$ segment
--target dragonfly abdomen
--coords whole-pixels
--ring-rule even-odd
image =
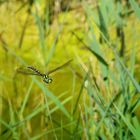
[[[37,73],[38,75],[43,76],[45,75],[41,73],[37,70],[37,69],[31,66],[26,67]]]

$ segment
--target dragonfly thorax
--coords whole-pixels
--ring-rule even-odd
[[[43,78],[43,81],[48,84],[51,83],[52,83],[52,78],[47,75],[46,74]]]

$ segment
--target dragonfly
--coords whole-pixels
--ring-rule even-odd
[[[72,60],[71,58],[70,60],[59,66],[51,70],[46,73],[43,73],[39,71],[39,70],[32,66],[27,66],[27,69],[30,69],[31,71],[32,72],[24,71],[21,69],[17,69],[17,72],[20,73],[30,75],[34,75],[42,77],[43,81],[48,84],[52,83],[53,80],[49,75],[61,69],[62,68],[68,66],[66,65],[70,65],[69,64]]]

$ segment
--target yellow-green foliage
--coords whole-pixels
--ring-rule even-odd
[[[103,34],[99,26],[91,15],[90,11],[86,10],[83,4],[79,8],[68,11],[62,12],[53,16],[51,24],[46,20],[46,32],[44,28],[44,11],[46,6],[44,1],[36,1],[32,7],[31,12],[28,11],[28,5],[18,10],[22,3],[18,2],[8,2],[0,5],[0,139],[7,139],[8,136],[11,139],[41,139],[76,139],[85,138],[98,139],[98,136],[108,136],[111,140],[116,134],[115,130],[123,129],[127,126],[126,121],[122,121],[119,123],[121,116],[118,110],[114,107],[117,103],[117,107],[123,112],[127,104],[131,103],[139,97],[133,96],[138,88],[135,84],[140,80],[139,71],[140,67],[139,63],[140,59],[139,54],[140,49],[138,47],[140,43],[139,40],[139,23],[134,15],[130,16],[126,28],[124,26],[126,47],[124,58],[118,58],[113,49],[119,50],[121,42],[116,35],[116,24],[108,27],[109,40],[105,40],[101,44],[100,39]],[[73,60],[68,66],[50,75],[54,81],[50,84],[43,83],[42,77],[25,75],[17,72],[18,68],[28,70],[26,66],[33,66],[40,71],[44,73],[61,65],[71,59]],[[131,78],[120,63],[121,60],[127,65],[132,77]],[[139,118],[139,114],[136,108],[136,114]],[[128,127],[127,131],[131,131],[131,127]],[[101,130],[96,135],[96,130]],[[92,51],[86,48],[90,46]],[[72,33],[74,32],[79,38],[78,38]],[[136,77],[136,81],[135,81],[132,76]],[[131,28],[136,27],[134,30]],[[104,64],[105,61],[108,65]],[[27,26],[25,24],[27,20]]]

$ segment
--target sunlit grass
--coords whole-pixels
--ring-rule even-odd
[[[0,19],[2,19],[0,32],[3,32],[0,37],[2,43],[0,45],[0,117],[0,139],[29,139],[33,140],[44,139],[88,139],[105,139],[110,140],[121,139],[128,140],[135,139],[139,140],[140,135],[139,112],[140,88],[139,81],[139,59],[138,48],[139,42],[137,29],[139,25],[134,22],[138,20],[134,14],[129,17],[116,21],[114,13],[108,13],[105,9],[106,2],[101,1],[100,5],[100,9],[103,14],[102,20],[98,19],[97,10],[93,10],[89,4],[85,2],[81,3],[81,9],[78,14],[76,10],[62,12],[54,19],[51,25],[43,22],[42,15],[49,19],[48,15],[43,15],[44,2],[35,2],[31,13],[28,13],[26,7],[16,13],[14,13],[21,3],[8,5],[12,10],[11,14],[6,8],[6,3],[2,5]],[[41,77],[26,75],[17,73],[17,68],[27,68],[27,66],[33,66],[44,73],[63,64],[63,63],[73,58],[73,60],[68,66],[51,75],[54,81],[50,84],[44,83]],[[116,25],[120,22],[127,20],[127,26],[122,25],[125,31],[125,37],[126,49],[123,57],[120,57],[119,51],[121,47],[121,41],[115,34]],[[19,45],[25,21],[28,14],[30,14],[28,23],[22,39],[22,45]],[[110,11],[115,5],[110,0],[110,5],[107,6]],[[132,2],[132,7],[135,7],[135,3]],[[45,23],[47,30],[43,27]],[[132,29],[133,24],[135,24],[135,28]],[[105,20],[104,23],[100,21]],[[132,19],[135,21],[128,21]],[[118,9],[120,8],[118,3]],[[2,42],[4,40],[6,44]],[[102,42],[100,40],[101,36]]]

